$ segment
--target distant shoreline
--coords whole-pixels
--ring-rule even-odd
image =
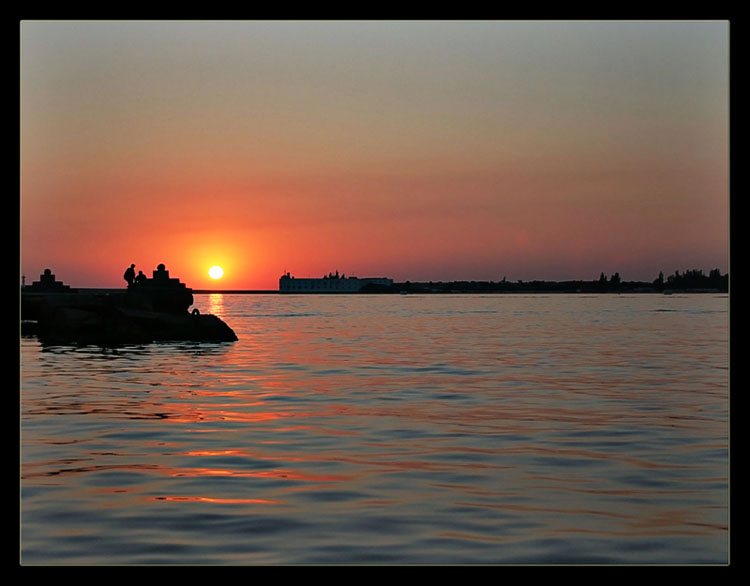
[[[617,272],[608,279],[603,272],[598,280],[528,281],[448,281],[371,283],[364,285],[358,291],[348,290],[313,291],[297,290],[288,291],[279,289],[192,289],[192,294],[224,294],[289,295],[332,294],[336,295],[367,294],[387,295],[402,294],[522,294],[600,294],[643,293],[660,294],[683,293],[729,293],[729,275],[720,273],[717,268],[705,276],[701,270],[689,270],[681,274],[677,271],[665,279],[662,272],[655,281],[623,281]],[[70,293],[99,294],[111,294],[126,293],[126,288],[77,288],[69,288]],[[28,293],[38,292],[29,287]]]
[[[508,291],[490,290],[429,290],[407,291],[399,292],[403,294],[445,295],[450,294],[474,295],[481,294],[506,295],[529,294],[662,294],[725,294],[729,292],[718,289],[681,289],[661,291],[654,289],[643,290],[639,289],[631,290],[627,289],[607,291],[589,291],[545,289],[531,289],[529,290]],[[200,289],[191,292],[199,295],[210,294],[255,295],[391,295],[399,293],[393,292],[373,292],[369,291],[351,292],[317,292],[313,293],[297,292],[282,292],[278,290],[254,290]],[[73,288],[70,293],[99,294],[111,294],[124,293],[126,289],[110,288]]]
[[[602,272],[597,280],[574,280],[552,281],[539,280],[525,281],[510,281],[504,278],[500,281],[481,281],[465,280],[443,281],[394,282],[390,279],[369,280],[357,290],[345,288],[332,288],[328,290],[315,289],[310,291],[284,288],[274,289],[231,289],[215,288],[191,289],[192,294],[254,294],[258,295],[331,294],[376,294],[383,295],[406,294],[533,294],[563,293],[588,294],[623,293],[655,293],[660,294],[683,293],[729,293],[729,273],[722,275],[719,269],[712,269],[707,276],[700,268],[674,273],[665,277],[662,271],[654,281],[624,281],[617,272],[608,277]],[[56,281],[48,268],[40,278],[50,278],[54,285],[62,286],[49,291],[61,292],[61,288],[73,293],[78,292],[93,295],[126,293],[126,287],[116,288],[72,287]],[[29,294],[45,294],[47,287],[38,287],[39,281],[20,289]]]
[[[718,289],[693,289],[658,291],[654,289],[650,290],[626,290],[604,291],[588,291],[554,290],[547,290],[503,291],[492,290],[484,291],[454,290],[450,291],[405,291],[400,294],[423,295],[444,295],[448,294],[459,295],[476,295],[481,294],[504,295],[535,294],[619,294],[726,294],[729,292]],[[276,290],[194,290],[193,294],[274,294],[287,296],[292,295],[393,295],[398,294],[393,292],[384,293],[363,291],[355,292],[283,292]]]

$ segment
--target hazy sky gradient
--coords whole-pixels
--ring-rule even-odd
[[[21,23],[21,199],[22,271],[30,282],[47,267],[72,286],[122,286],[122,270],[133,261],[148,274],[160,261],[191,287],[212,286],[205,271],[214,263],[224,267],[226,288],[276,288],[283,270],[299,276],[320,276],[333,270],[360,276],[389,276],[397,280],[594,279],[618,271],[625,280],[649,280],[679,268],[728,269],[728,22],[312,21],[26,21]]]

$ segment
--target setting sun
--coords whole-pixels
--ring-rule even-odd
[[[213,266],[208,270],[209,276],[213,279],[220,279],[224,274],[224,270],[219,266]]]

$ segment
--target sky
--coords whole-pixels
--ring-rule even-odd
[[[132,263],[149,276],[159,263],[191,288],[277,289],[279,276],[318,277],[333,271],[360,277],[390,277],[397,281],[507,280],[594,280],[618,272],[623,280],[646,280],[688,269],[728,271],[729,219],[729,29],[728,21],[162,21],[21,21],[20,26],[20,269],[29,284],[47,268],[72,287],[121,287],[123,270]],[[207,276],[213,264],[225,269],[219,282]]]

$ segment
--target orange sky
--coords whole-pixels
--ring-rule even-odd
[[[148,275],[160,262],[192,288],[276,289],[281,272],[318,277],[331,271],[404,280],[594,279],[618,271],[625,280],[651,280],[659,273],[692,268],[728,270],[728,24],[724,22],[311,21],[307,22],[27,21],[21,22],[21,272],[30,283],[47,267],[72,287],[121,287],[124,268],[133,262]],[[215,263],[224,267],[224,279],[211,282],[206,271]]]

